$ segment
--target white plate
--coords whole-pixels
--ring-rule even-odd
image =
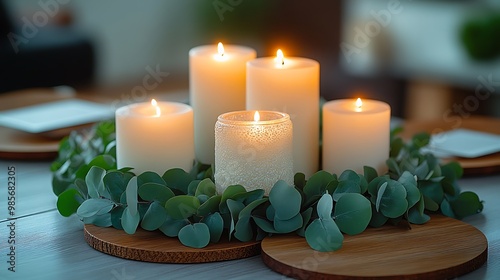
[[[495,153],[500,151],[500,135],[493,134],[482,132],[465,129],[457,129],[433,135],[429,145],[432,150],[443,155],[454,156],[469,158],[473,158]]]
[[[79,125],[95,122],[112,118],[114,115],[114,111],[111,106],[93,102],[77,99],[64,100],[24,107],[5,111],[0,111],[0,125],[32,133],[39,133]]]

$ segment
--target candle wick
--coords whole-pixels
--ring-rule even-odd
[[[281,65],[282,64],[283,67],[284,65],[284,60],[283,58]]]

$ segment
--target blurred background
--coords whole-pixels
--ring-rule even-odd
[[[427,1],[407,0],[348,0],[342,1],[320,0],[310,2],[295,0],[152,0],[146,1],[124,0],[0,0],[0,93],[26,88],[68,85],[84,92],[112,93],[118,96],[129,96],[141,86],[146,75],[153,75],[157,83],[145,92],[188,89],[188,52],[191,47],[219,42],[245,45],[255,48],[259,56],[274,56],[277,48],[283,49],[285,55],[306,57],[318,60],[321,66],[321,94],[326,100],[357,96],[382,100],[390,104],[394,116],[410,119],[424,119],[443,118],[451,114],[465,115],[476,114],[500,117],[500,0]]]

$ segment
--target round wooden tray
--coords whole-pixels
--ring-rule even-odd
[[[411,138],[414,134],[421,132],[436,133],[458,128],[463,128],[497,134],[500,134],[500,119],[475,116],[477,117],[462,118],[459,123],[455,122],[435,121],[405,121],[403,126],[404,130],[402,134],[403,138],[407,139]],[[458,161],[464,169],[464,175],[484,175],[500,173],[500,153],[495,153],[486,156],[475,158],[464,158],[458,157],[443,159],[444,162],[453,161]]]
[[[90,225],[84,225],[84,237],[87,243],[93,248],[104,253],[122,258],[149,262],[164,263],[200,263],[231,260],[245,258],[260,254],[260,241],[242,242],[237,240],[227,241],[227,237],[223,236],[220,242],[215,244],[211,244],[205,248],[197,249],[184,246],[175,238],[170,238],[158,231],[146,231],[139,228],[135,234],[130,235],[123,231],[111,227],[107,228]]]
[[[265,263],[272,269],[284,275],[300,279],[450,279],[477,269],[486,262],[488,245],[486,238],[479,230],[472,226],[458,220],[438,215],[434,215],[429,222],[423,225],[412,225],[411,231],[405,228],[393,226],[385,226],[381,228],[369,228],[364,232],[355,236],[346,235],[342,248],[335,252],[320,252],[312,250],[307,244],[305,239],[295,235],[275,236],[265,238],[262,242],[262,257]]]

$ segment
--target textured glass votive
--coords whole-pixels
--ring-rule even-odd
[[[267,111],[256,111],[237,111],[220,115],[215,126],[215,181],[218,193],[222,193],[228,186],[240,184],[248,191],[263,188],[267,195],[275,182],[279,180],[283,180],[293,185],[293,176],[292,136],[293,130],[292,123],[288,114],[279,112]]]

